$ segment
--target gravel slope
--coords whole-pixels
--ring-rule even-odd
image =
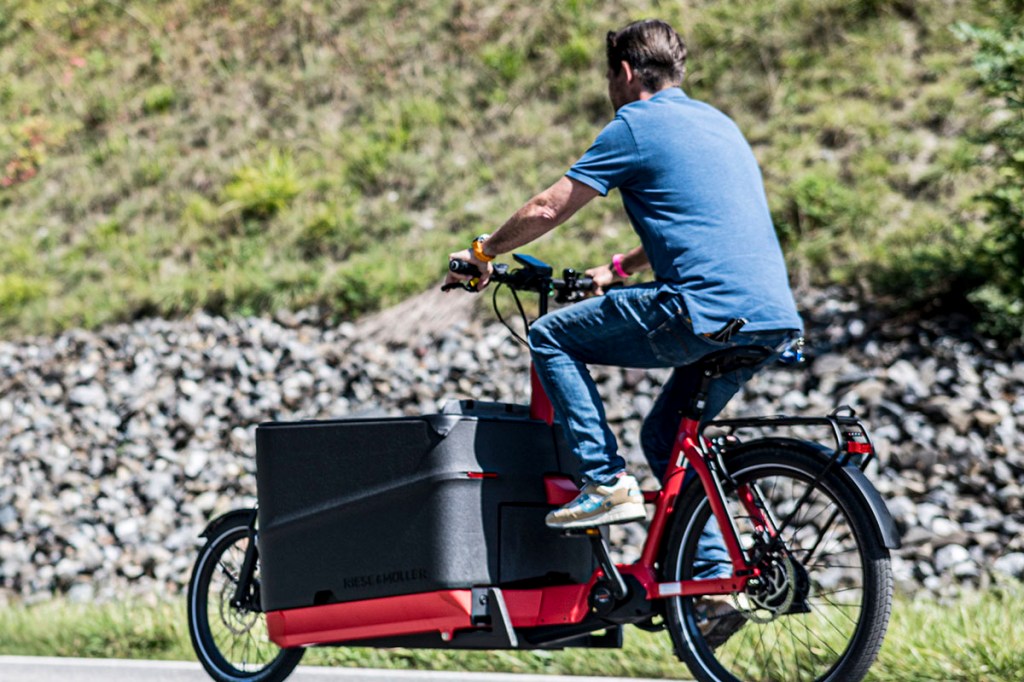
[[[144,320],[95,332],[72,331],[53,338],[0,342],[0,598],[39,599],[66,592],[74,601],[180,591],[187,580],[199,531],[213,514],[252,502],[255,491],[253,431],[259,421],[368,414],[411,414],[437,411],[448,396],[526,402],[528,357],[501,327],[456,298],[429,293],[361,323],[324,327],[313,311],[262,318],[228,319],[199,314],[180,321]],[[905,537],[894,564],[898,582],[906,589],[948,590],[963,582],[982,584],[1003,574],[1024,578],[1024,434],[1024,358],[968,335],[956,319],[925,323],[887,321],[833,291],[804,294],[801,301],[808,324],[811,359],[800,369],[769,369],[726,409],[728,414],[821,414],[842,403],[854,405],[872,429],[882,466],[872,473]],[[610,420],[636,473],[646,474],[636,439],[640,420],[650,406],[666,372],[595,368]],[[627,558],[635,554],[639,528],[626,526],[613,532],[617,550]]]

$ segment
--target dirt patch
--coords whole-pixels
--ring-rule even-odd
[[[474,321],[483,321],[481,301],[490,295],[475,295],[461,291],[442,292],[437,285],[395,306],[363,318],[357,323],[361,337],[373,339],[383,344],[405,344],[423,336],[434,336],[448,329],[458,326],[468,326]]]

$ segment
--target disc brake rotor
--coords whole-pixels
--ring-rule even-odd
[[[256,625],[260,614],[254,611],[243,610],[231,604],[234,594],[234,585],[228,585],[220,592],[219,603],[219,612],[221,621],[232,634],[237,636],[245,634]]]
[[[793,559],[786,553],[762,563],[762,572],[758,578],[749,582],[746,592],[742,593],[752,604],[753,608],[741,606],[739,602],[740,593],[732,595],[736,608],[749,620],[760,623],[768,623],[789,612],[798,592],[797,568]]]

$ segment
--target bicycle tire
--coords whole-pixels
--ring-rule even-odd
[[[826,475],[798,511],[795,503],[826,466],[822,459],[800,448],[766,444],[726,458],[726,466],[738,486],[754,484],[778,520],[793,512],[793,522],[782,534],[787,549],[765,558],[761,583],[716,604],[724,631],[716,634],[706,609],[701,615],[702,598],[676,597],[666,603],[667,624],[677,656],[700,682],[736,682],[740,680],[783,680],[787,682],[856,682],[862,679],[878,655],[891,613],[893,581],[889,554],[872,523],[873,516],[859,492],[836,470]],[[698,554],[699,537],[713,516],[704,489],[696,482],[682,493],[662,561],[664,580],[679,581],[697,576],[700,570],[729,562]],[[739,530],[741,546],[747,551],[757,542],[753,525],[739,503],[735,490],[726,491],[727,505]]]
[[[188,618],[190,638],[198,659],[210,676],[218,682],[281,682],[295,669],[305,652],[304,648],[282,649],[268,639],[264,615],[258,611],[237,608],[231,604],[249,538],[249,524],[242,518],[224,525],[203,547],[194,566],[188,589]],[[259,570],[258,559],[252,583],[258,588]]]

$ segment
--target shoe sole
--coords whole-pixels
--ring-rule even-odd
[[[594,527],[604,525],[647,520],[646,511],[642,503],[628,503],[619,505],[606,512],[587,518],[558,523],[545,522],[548,527],[556,529],[570,529]]]
[[[744,626],[747,620],[739,611],[719,617],[714,624],[707,632],[702,633],[706,642],[710,649],[716,650],[724,644]]]

